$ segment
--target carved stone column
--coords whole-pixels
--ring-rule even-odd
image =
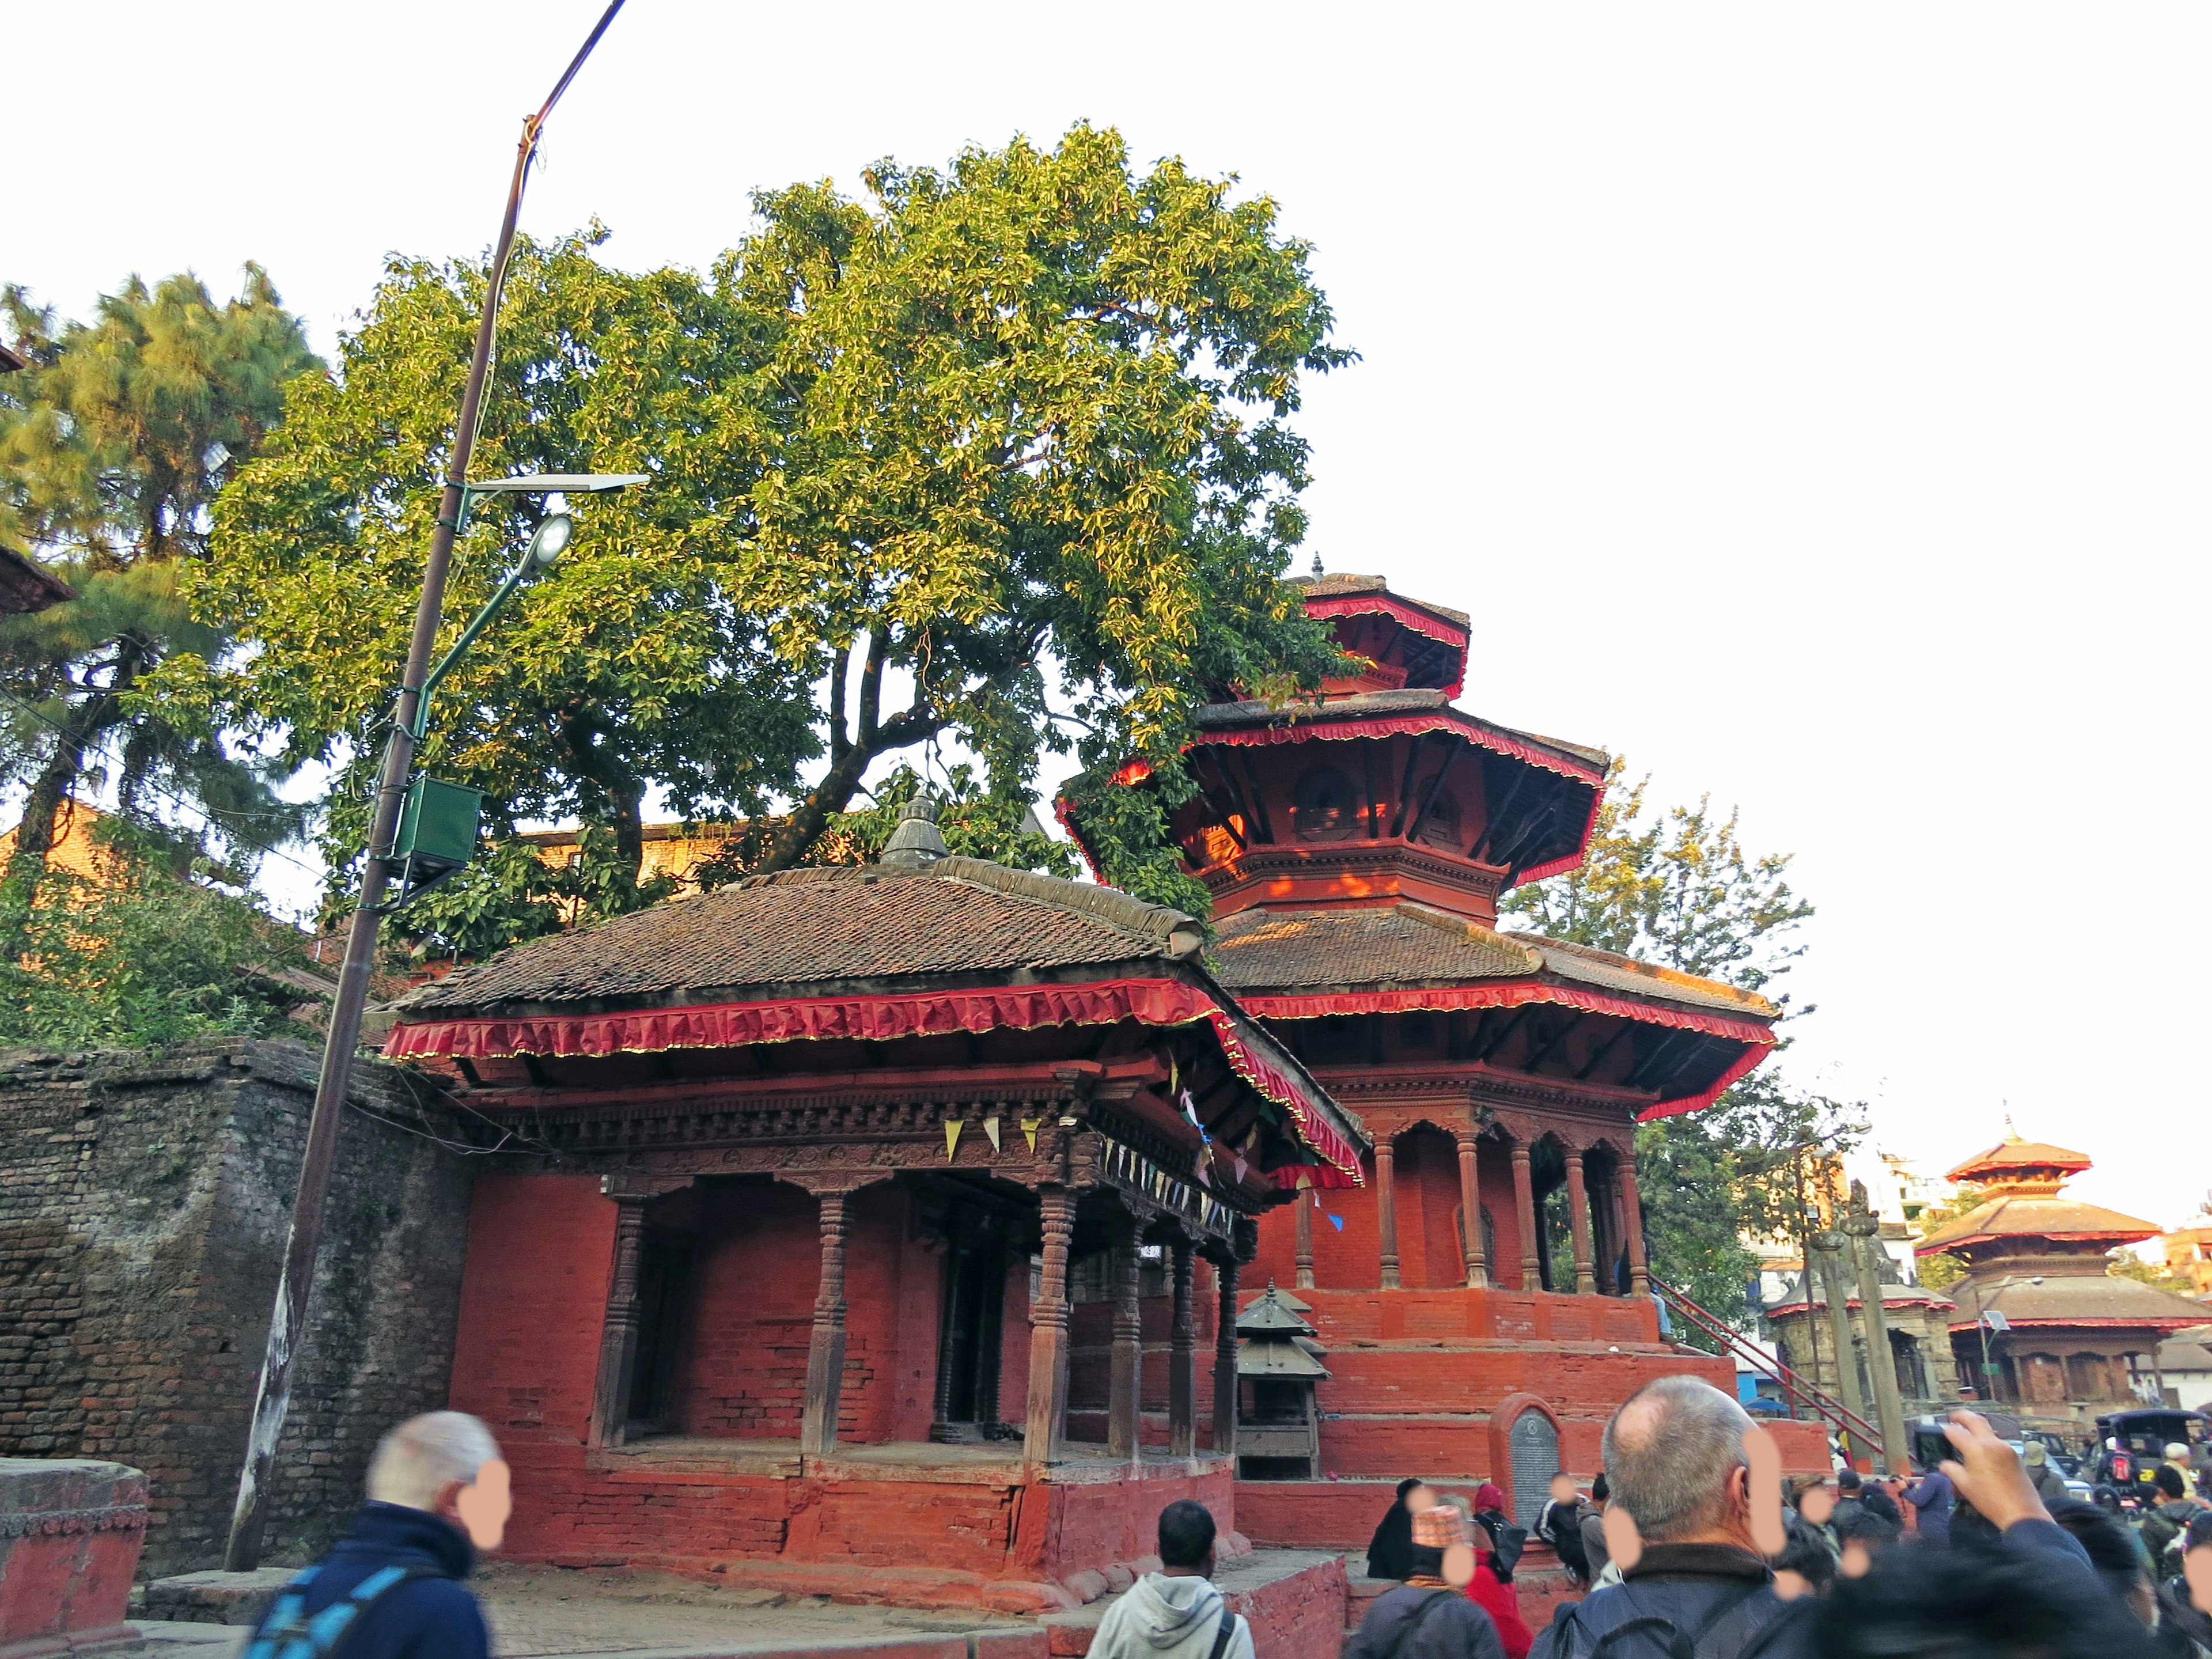
[[[802,1455],[826,1457],[836,1445],[846,1341],[845,1251],[848,1224],[846,1193],[825,1192],[818,1194],[822,1259],[818,1293],[814,1310],[801,1431]]]
[[[591,1444],[610,1446],[623,1444],[629,1413],[630,1384],[638,1336],[638,1275],[646,1197],[618,1197],[612,1266],[590,1431]]]
[[[1467,1285],[1472,1288],[1481,1288],[1488,1284],[1487,1265],[1485,1258],[1478,1173],[1478,1140],[1473,1131],[1460,1131],[1456,1136],[1462,1197],[1462,1243]]]
[[[1214,1376],[1213,1449],[1217,1455],[1233,1457],[1237,1413],[1237,1335],[1239,1266],[1234,1260],[1217,1262],[1218,1311]]]
[[[1196,1366],[1193,1248],[1188,1239],[1177,1238],[1170,1248],[1171,1312],[1169,1389],[1170,1449],[1173,1455],[1189,1458],[1195,1451]]]
[[[1536,1222],[1531,1164],[1531,1149],[1526,1139],[1515,1139],[1510,1155],[1520,1243],[1520,1289],[1526,1293],[1541,1289],[1537,1244]]]
[[[1395,1209],[1394,1184],[1394,1146],[1388,1133],[1377,1135],[1374,1144],[1376,1167],[1378,1228],[1380,1241],[1380,1286],[1385,1290],[1401,1288],[1400,1260]]]
[[[1590,1214],[1581,1148],[1569,1148],[1565,1152],[1565,1176],[1569,1200],[1576,1279],[1576,1294],[1595,1295],[1597,1287],[1594,1269]]]
[[[1633,1158],[1624,1154],[1618,1166],[1624,1241],[1629,1262],[1632,1295],[1647,1298],[1653,1293],[1647,1260],[1639,1194]]]
[[[1303,1190],[1298,1193],[1296,1201],[1296,1283],[1299,1289],[1315,1288],[1312,1218],[1313,1197],[1310,1191]]]
[[[1033,1465],[1048,1464],[1059,1455],[1065,1430],[1070,1309],[1067,1295],[1068,1258],[1076,1208],[1075,1194],[1066,1188],[1049,1187],[1041,1191],[1040,1204],[1042,1239],[1039,1293],[1032,1308],[1029,1386],[1024,1457]]]
[[[1116,1224],[1111,1250],[1113,1308],[1110,1359],[1108,1449],[1111,1457],[1134,1459],[1139,1454],[1142,1346],[1139,1299],[1139,1228],[1133,1218]]]

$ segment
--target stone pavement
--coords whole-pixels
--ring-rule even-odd
[[[706,1659],[841,1650],[853,1659],[1042,1659],[1081,1656],[1112,1597],[1038,1620],[971,1611],[908,1609],[718,1588],[667,1574],[631,1571],[585,1571],[493,1562],[470,1581],[485,1604],[496,1659],[589,1659],[617,1654],[627,1659]],[[1282,1659],[1327,1659],[1335,1649],[1320,1638],[1327,1627],[1342,1633],[1342,1595],[1331,1553],[1262,1550],[1222,1569],[1216,1581],[1261,1630],[1280,1627]],[[238,1659],[248,1632],[246,1626],[137,1620],[149,1642],[144,1659]]]

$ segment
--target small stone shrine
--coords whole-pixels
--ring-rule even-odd
[[[1266,1292],[1243,1310],[1236,1322],[1238,1343],[1237,1371],[1241,1395],[1236,1437],[1239,1478],[1316,1480],[1320,1477],[1320,1431],[1315,1384],[1328,1376],[1312,1326],[1301,1316],[1307,1306],[1279,1291],[1272,1280]]]

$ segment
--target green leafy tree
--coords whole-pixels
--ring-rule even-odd
[[[1501,903],[1501,911],[1547,936],[1601,948],[1759,992],[1786,1008],[1790,998],[1776,985],[1805,953],[1798,929],[1814,910],[1788,885],[1789,854],[1750,855],[1738,840],[1736,813],[1718,818],[1707,800],[1656,812],[1648,805],[1648,778],[1624,789],[1625,763],[1616,760],[1584,863],[1577,869],[1516,890]],[[1638,1127],[1636,1153],[1653,1269],[1723,1320],[1742,1321],[1758,1261],[1745,1240],[1797,1232],[1802,1148],[1811,1143],[1841,1152],[1865,1132],[1862,1107],[1794,1086],[1770,1059],[1705,1111],[1663,1118]]]
[[[1277,234],[1272,201],[1231,199],[1234,180],[1199,178],[1172,159],[1136,175],[1118,133],[1079,125],[1049,151],[1024,142],[961,154],[947,170],[873,167],[864,204],[815,184],[758,196],[764,228],[722,262],[719,279],[774,347],[767,369],[741,389],[766,459],[742,554],[748,592],[786,661],[826,678],[827,772],[801,795],[765,862],[772,869],[803,858],[880,756],[951,732],[985,763],[996,793],[1029,784],[1042,746],[1065,749],[1068,725],[1093,764],[1145,755],[1170,766],[1208,688],[1312,689],[1334,654],[1280,576],[1304,530],[1307,448],[1288,426],[1304,377],[1350,360],[1328,337],[1332,314],[1306,270],[1307,245]],[[887,709],[884,683],[896,672],[910,690]]]
[[[198,277],[181,274],[149,288],[136,278],[100,301],[93,322],[62,324],[12,286],[0,298],[26,370],[0,379],[0,536],[52,564],[80,596],[35,616],[0,618],[0,767],[27,788],[24,814],[7,872],[9,946],[21,948],[21,916],[37,903],[61,809],[89,775],[112,776],[125,814],[153,813],[156,799],[186,802],[210,822],[210,841],[236,860],[298,831],[300,815],[271,793],[269,771],[211,726],[180,731],[136,702],[133,692],[172,653],[221,654],[221,632],[191,618],[178,594],[179,568],[205,557],[211,506],[223,482],[261,446],[281,414],[284,386],[317,366],[298,325],[258,267],[249,265],[240,296],[219,305]]]
[[[639,471],[652,477],[641,490],[571,502],[576,539],[553,574],[532,586],[440,688],[422,758],[426,770],[489,791],[495,830],[519,817],[576,818],[605,837],[609,862],[628,872],[605,896],[635,904],[645,798],[659,787],[682,813],[757,812],[817,748],[804,672],[770,652],[736,556],[762,459],[757,441],[730,424],[728,386],[758,370],[763,354],[736,307],[693,275],[671,270],[628,276],[597,261],[598,228],[549,245],[519,243],[506,289],[499,354],[473,463],[478,477],[530,471]],[[194,610],[250,648],[226,658],[177,659],[154,688],[173,720],[246,730],[293,764],[321,760],[338,767],[324,833],[340,888],[365,839],[382,731],[390,716],[485,282],[480,264],[394,259],[361,327],[341,341],[338,376],[295,382],[283,428],[222,495],[209,561],[187,587]],[[531,497],[483,499],[456,549],[444,641],[448,643],[512,565],[545,508]],[[543,899],[522,887],[502,896],[477,881],[453,893],[527,913]],[[512,854],[494,866],[520,879],[528,869]]]
[[[21,922],[27,942],[21,961],[0,962],[0,1044],[65,1050],[166,1045],[212,1034],[261,1035],[298,1028],[289,1017],[310,997],[283,975],[305,968],[304,939],[240,896],[223,892],[194,872],[193,848],[107,815],[94,826],[96,869],[89,875],[51,870]]]

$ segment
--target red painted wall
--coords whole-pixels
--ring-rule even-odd
[[[691,1282],[689,1346],[676,1382],[677,1417],[687,1433],[745,1437],[795,1437],[799,1431],[813,1305],[818,1290],[820,1253],[817,1202],[809,1194],[781,1183],[761,1186],[703,1185],[700,1190],[700,1231]]]
[[[587,1437],[612,1255],[617,1205],[601,1195],[596,1176],[487,1174],[476,1181],[456,1343],[450,1406],[483,1418],[504,1445],[517,1442],[580,1446]],[[529,1498],[518,1486],[518,1513]]]

